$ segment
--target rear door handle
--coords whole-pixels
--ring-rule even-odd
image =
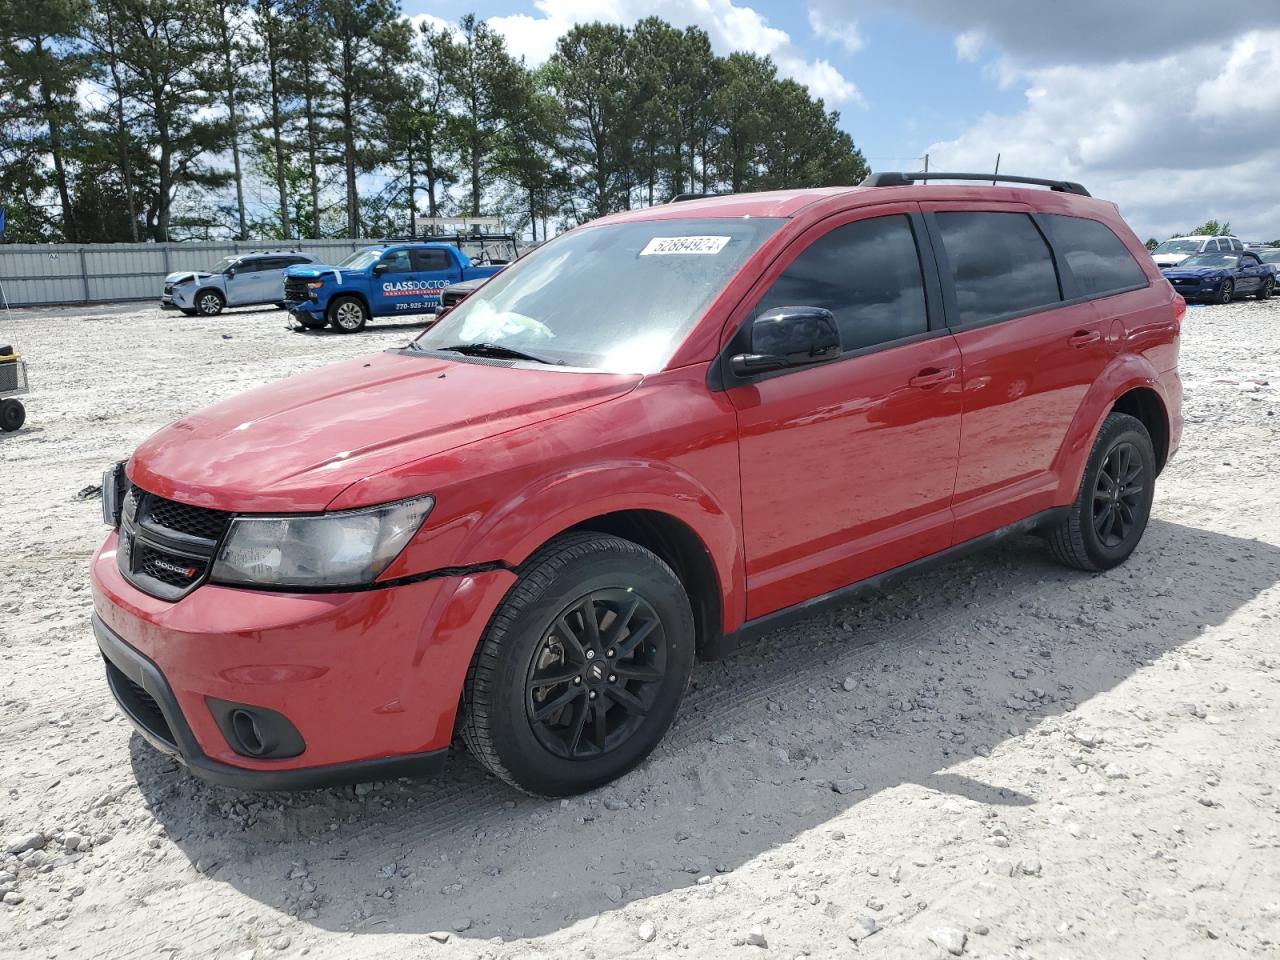
[[[951,368],[934,368],[930,367],[920,371],[917,375],[910,378],[908,382],[911,387],[925,389],[950,381],[955,378],[955,370]]]
[[[1078,331],[1069,338],[1069,342],[1073,347],[1080,348],[1099,341],[1103,337],[1100,331]]]

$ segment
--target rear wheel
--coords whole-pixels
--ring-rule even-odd
[[[686,689],[694,658],[694,624],[689,600],[679,579],[659,557],[633,542],[602,534],[583,533],[557,538],[532,557],[489,624],[468,672],[464,693],[462,736],[470,751],[495,775],[527,793],[544,796],[566,796],[596,788],[625,774],[644,760],[668,730]]]
[[[1104,422],[1087,463],[1077,496],[1066,518],[1049,532],[1048,540],[1053,553],[1063,564],[1091,571],[1101,571],[1120,565],[1133,552],[1145,531],[1153,499],[1156,468],[1152,442],[1143,422],[1127,414],[1111,413]]]
[[[1269,300],[1274,293],[1275,285],[1275,278],[1270,276],[1265,278],[1257,293],[1256,298],[1260,301]]]
[[[216,290],[209,289],[201,291],[197,296],[195,303],[197,312],[203,316],[215,316],[221,313],[225,306],[225,298]]]
[[[367,312],[363,304],[358,298],[348,296],[336,298],[330,305],[327,312],[329,322],[334,329],[342,333],[351,333],[358,332],[366,326],[368,318]]]
[[[15,399],[6,399],[0,402],[0,430],[7,432],[13,432],[21,428],[25,420],[25,407],[21,402]]]
[[[1217,303],[1226,305],[1231,302],[1234,294],[1234,281],[1227,279],[1223,281],[1217,296]]]

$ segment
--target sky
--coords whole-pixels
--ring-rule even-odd
[[[1246,239],[1280,239],[1280,8],[1269,18],[1260,15],[1267,4],[1249,4],[1246,16],[1225,15],[1201,0],[670,0],[401,0],[405,13],[451,21],[470,11],[491,23],[532,67],[549,57],[557,37],[575,23],[602,20],[628,24],[649,15],[706,29],[718,54],[740,49],[771,55],[783,74],[799,80],[835,110],[874,170],[918,170],[926,153],[932,170],[987,171],[1000,153],[1003,172],[1075,180],[1116,203],[1140,237],[1166,238],[1211,218],[1230,221],[1234,233]]]

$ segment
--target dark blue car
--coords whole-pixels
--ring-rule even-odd
[[[1255,253],[1248,251],[1241,253],[1214,252],[1194,255],[1163,272],[1174,288],[1185,300],[1226,304],[1236,297],[1252,295],[1261,300],[1269,299],[1276,287],[1276,274],[1274,265],[1262,263]]]

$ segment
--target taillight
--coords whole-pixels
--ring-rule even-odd
[[[1180,333],[1180,328],[1187,311],[1187,305],[1186,301],[1181,295],[1175,294],[1173,306],[1174,310],[1174,314],[1175,334]]]

